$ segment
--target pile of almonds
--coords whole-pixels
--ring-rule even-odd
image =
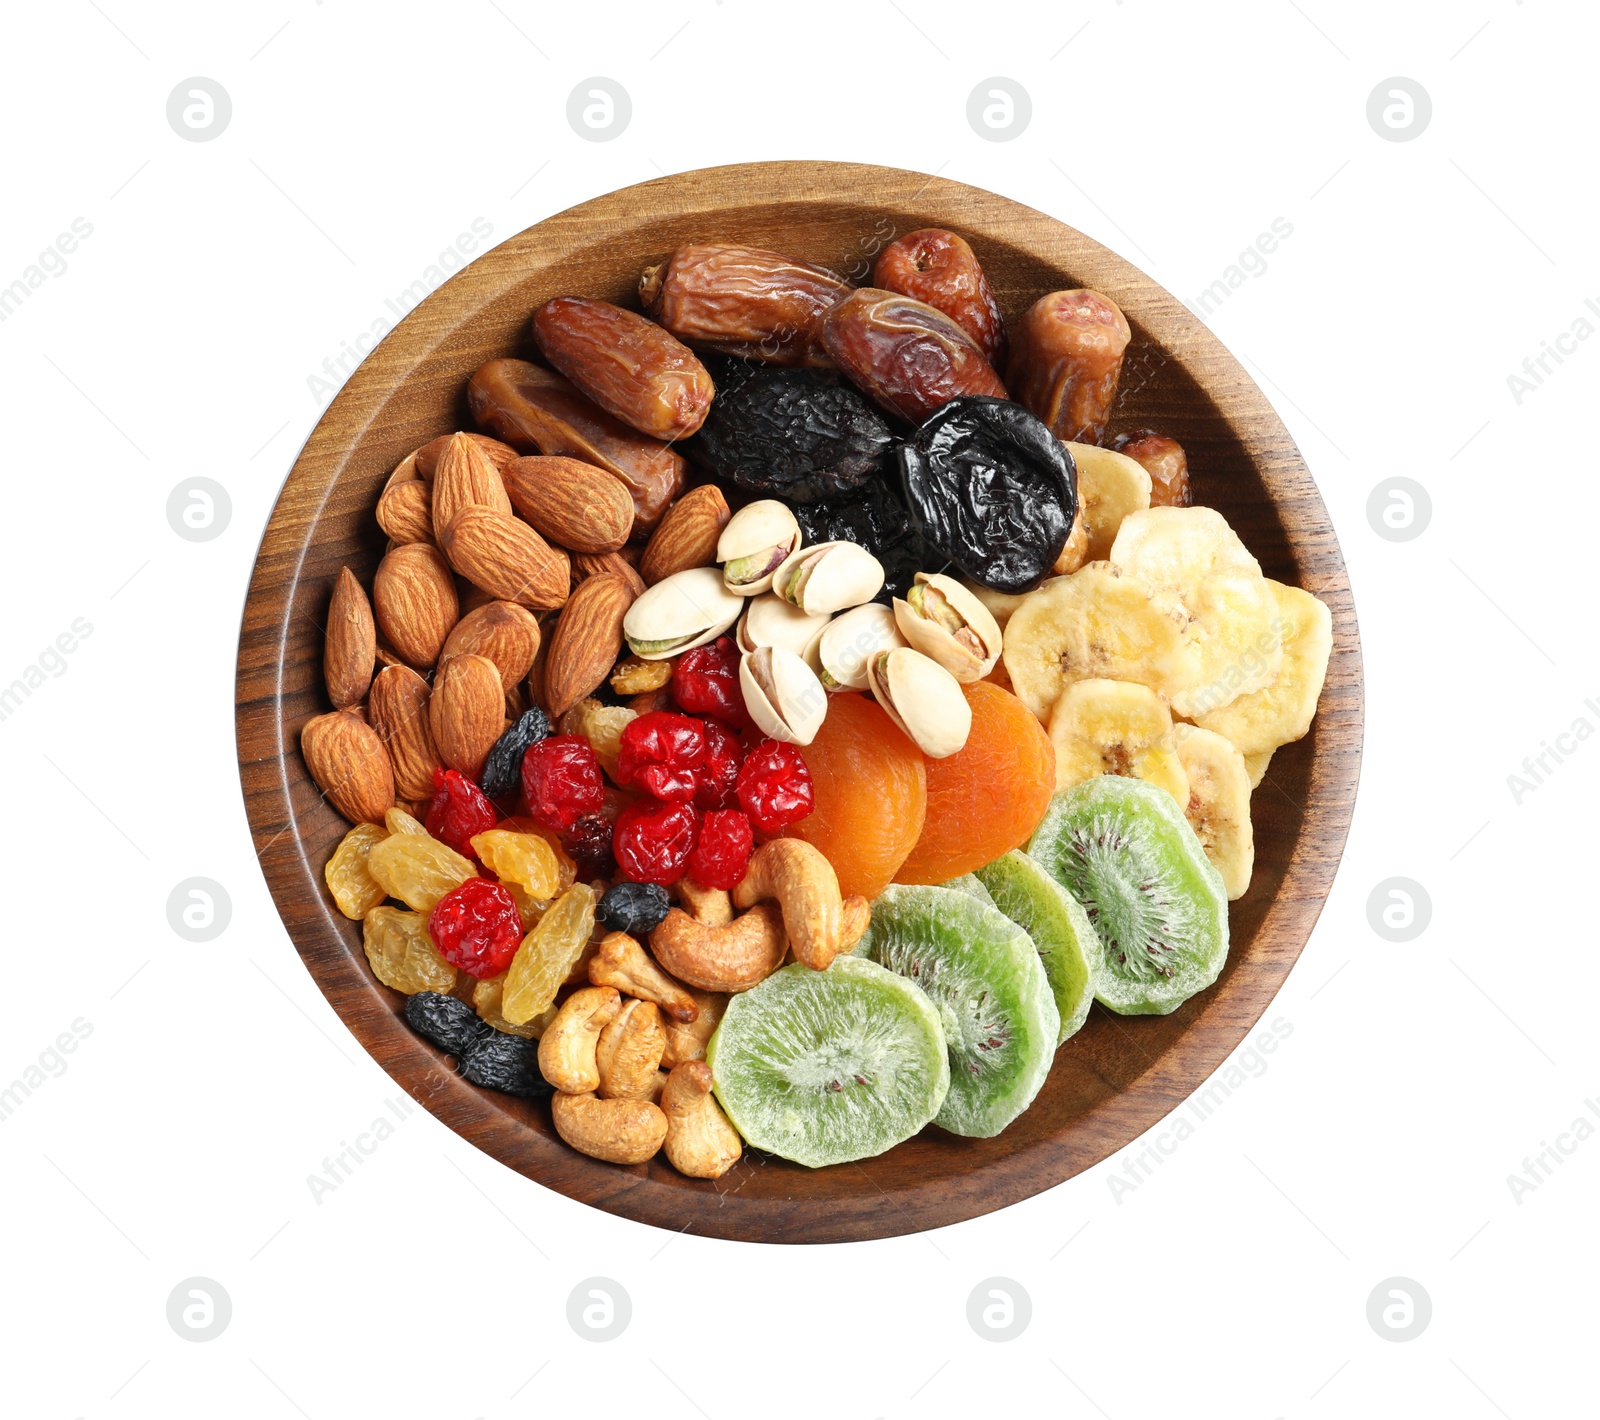
[[[628,484],[604,467],[562,455],[521,456],[506,444],[475,432],[437,437],[399,462],[378,500],[377,518],[390,543],[368,594],[348,567],[337,578],[328,614],[323,672],[334,711],[311,719],[301,733],[303,756],[319,789],[348,821],[378,823],[396,802],[422,817],[440,765],[477,780],[490,747],[530,704],[540,705],[554,720],[582,702],[611,674],[623,647],[623,617],[646,588],[684,570],[711,565],[730,511],[720,491],[708,484],[687,491],[648,524]],[[640,666],[618,684],[638,684],[644,702],[662,682]]]

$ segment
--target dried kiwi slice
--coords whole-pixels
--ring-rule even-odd
[[[961,890],[937,887],[889,886],[874,903],[864,956],[916,983],[937,1006],[950,1059],[950,1090],[934,1122],[954,1133],[975,1137],[993,1137],[1029,1106],[1047,1076],[1057,1042],[1059,1016],[1039,956],[1027,934],[996,908]]]
[[[1167,791],[1141,779],[1104,775],[1080,783],[1054,797],[1026,850],[1083,906],[1104,949],[1095,984],[1096,997],[1111,1010],[1124,1014],[1166,1014],[1215,981],[1226,959],[1228,944],[1227,900],[1221,877],[1209,861],[1178,804]]]
[[[1077,1032],[1085,1021],[1094,998],[1094,980],[1102,958],[1101,944],[1082,906],[1033,859],[1021,851],[1013,851],[977,870],[974,881],[985,888],[997,908],[1028,932],[1040,956],[1060,1017],[1058,1044]]]
[[[870,961],[843,956],[822,973],[797,963],[779,970],[751,990],[733,996],[706,1052],[718,1100],[734,1125],[751,1145],[812,1168],[875,1156],[915,1134],[937,1115],[951,1081],[939,1014],[917,987]]]

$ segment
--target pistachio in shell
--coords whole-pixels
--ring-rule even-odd
[[[903,647],[878,653],[870,660],[868,678],[872,694],[891,719],[913,740],[927,757],[937,759],[953,755],[965,746],[971,727],[971,710],[959,682],[939,664],[915,649]]]
[[[919,572],[905,599],[896,599],[893,604],[895,621],[906,642],[941,665],[960,682],[968,683],[981,679],[993,669],[1002,651],[1002,634],[996,619],[974,594],[950,576]]]
[[[744,608],[745,600],[726,591],[718,567],[699,567],[676,573],[655,584],[634,600],[623,620],[623,633],[631,652],[643,660],[661,660],[709,642],[729,629]]]

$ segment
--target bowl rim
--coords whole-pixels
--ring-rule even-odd
[[[1330,519],[1299,451],[1263,393],[1198,317],[1122,257],[1044,213],[985,190],[931,175],[865,164],[789,160],[691,170],[613,191],[547,217],[502,242],[445,281],[386,333],[323,412],[294,461],[262,535],[243,612],[236,677],[235,726],[247,816],[262,873],[303,964],[354,1037],[407,1092],[468,1141],[537,1183],[611,1213],[674,1231],[747,1241],[830,1242],[883,1238],[950,1225],[1005,1207],[1073,1177],[1127,1145],[1185,1102],[1248,1035],[1276,994],[1311,933],[1339,866],[1359,780],[1363,711],[1360,645],[1349,582]],[[1254,950],[1148,1070],[1057,1133],[953,1180],[872,1179],[869,1159],[856,1166],[869,1184],[858,1198],[742,1197],[734,1189],[669,1187],[647,1165],[628,1170],[587,1160],[516,1120],[442,1065],[440,1054],[410,1032],[348,949],[347,924],[330,906],[299,829],[295,791],[299,727],[284,710],[291,624],[283,603],[292,597],[317,523],[372,422],[408,381],[425,374],[430,357],[526,273],[531,256],[547,267],[640,224],[639,213],[714,216],[730,206],[793,205],[797,210],[843,202],[867,210],[917,208],[925,225],[948,225],[1066,267],[1085,284],[1105,292],[1194,379],[1250,458],[1275,510],[1296,509],[1282,529],[1305,586],[1331,605],[1335,634],[1300,826],[1279,888],[1252,938]]]

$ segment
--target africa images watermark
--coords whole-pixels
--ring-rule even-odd
[[[1542,786],[1569,757],[1576,753],[1581,744],[1595,733],[1595,723],[1581,713],[1574,718],[1568,728],[1558,733],[1551,740],[1541,740],[1541,752],[1523,758],[1521,772],[1507,775],[1506,782],[1515,804],[1519,806],[1524,798]],[[1586,709],[1600,720],[1600,705],[1592,698],[1583,702]]]
[[[1506,1181],[1513,1199],[1520,1207],[1525,1195],[1534,1192],[1553,1177],[1557,1167],[1563,1166],[1579,1147],[1597,1133],[1597,1125],[1579,1114],[1566,1129],[1557,1134],[1555,1141],[1541,1140],[1541,1151],[1530,1158],[1523,1159],[1523,1174],[1507,1174]],[[1600,1120],[1600,1099],[1589,1097],[1582,1104],[1596,1120]]]
[[[93,1032],[94,1026],[83,1017],[73,1019],[69,1030],[59,1033],[54,1042],[48,1046],[7,1085],[0,1092],[0,1122],[8,1120],[28,1097],[43,1087],[50,1078],[58,1078],[67,1071],[69,1062],[65,1057],[71,1055]]]
[[[1286,218],[1278,217],[1272,220],[1267,231],[1260,233],[1251,245],[1247,246],[1198,297],[1184,304],[1203,320],[1229,299],[1233,292],[1247,284],[1248,279],[1263,275],[1268,269],[1268,257],[1294,233],[1294,227]]]
[[[414,1105],[406,1096],[398,1096],[384,1102],[393,1120],[381,1115],[374,1119],[369,1127],[357,1135],[355,1141],[341,1140],[341,1151],[322,1161],[323,1173],[307,1175],[306,1181],[313,1200],[321,1207],[324,1195],[334,1192],[354,1175],[356,1168],[365,1163],[380,1145],[395,1134],[399,1123],[405,1122],[414,1112]]]
[[[1567,358],[1578,353],[1580,344],[1595,334],[1596,327],[1587,316],[1581,314],[1551,340],[1541,340],[1539,353],[1524,358],[1520,373],[1512,373],[1506,377],[1507,388],[1518,407],[1528,395],[1537,391],[1554,372],[1552,365],[1559,368]],[[1585,309],[1600,321],[1600,302],[1592,297],[1585,299]]]
[[[67,257],[75,252],[79,243],[94,234],[94,226],[81,216],[70,222],[70,230],[60,233],[19,276],[0,289],[0,323],[10,319],[37,290],[45,285],[48,278],[62,276],[68,269]]]
[[[47,678],[60,678],[68,669],[67,655],[72,655],[93,632],[93,626],[85,617],[78,617],[61,633],[8,685],[0,686],[0,722],[9,719],[34,692],[45,685]]]
[[[385,298],[385,304],[395,319],[378,316],[352,341],[343,339],[340,352],[323,360],[322,373],[307,376],[308,391],[319,408],[330,400],[345,380],[395,324],[465,264],[472,253],[493,234],[493,226],[486,218],[478,217],[469,224],[470,230],[457,235],[453,243],[445,248],[417,279],[391,297]]]
[[[1234,1058],[1201,1089],[1190,1096],[1185,1105],[1188,1115],[1179,1112],[1171,1126],[1151,1135],[1143,1150],[1125,1153],[1121,1175],[1107,1174],[1107,1184],[1119,1207],[1125,1196],[1134,1192],[1154,1175],[1156,1171],[1218,1108],[1250,1079],[1265,1074],[1271,1062],[1267,1059],[1293,1034],[1293,1024],[1279,1016],[1272,1021],[1269,1030],[1260,1032],[1242,1053]]]

